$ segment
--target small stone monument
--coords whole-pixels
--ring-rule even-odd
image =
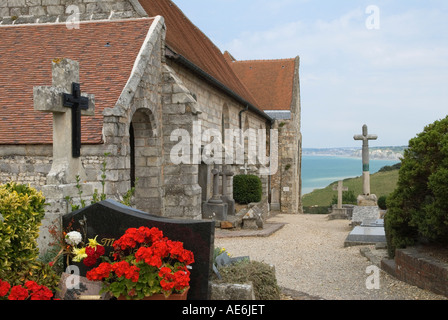
[[[235,201],[230,195],[228,192],[228,181],[233,175],[234,177],[234,173],[230,171],[224,171],[219,173],[222,178],[222,194],[221,198],[224,203],[227,203],[228,207],[228,215],[235,215]]]
[[[369,154],[369,140],[377,140],[378,136],[376,135],[368,134],[368,129],[367,125],[364,125],[362,135],[355,135],[354,139],[359,141],[363,141],[362,152],[363,174],[363,194],[358,196],[358,206],[377,206],[377,199],[376,195],[370,193],[370,177]]]
[[[335,209],[333,206],[332,212],[329,217],[330,220],[337,219],[344,219],[348,218],[347,209],[343,207],[343,191],[348,191],[348,187],[344,187],[343,185],[343,181],[338,181],[338,182],[337,186],[334,186],[333,189],[334,191],[338,191],[338,199],[337,206]]]
[[[343,181],[338,181],[338,185],[333,187],[334,192],[335,191],[338,191],[338,196],[337,209],[342,209],[343,195],[343,191],[348,191],[348,187],[344,187],[343,185]]]
[[[207,202],[203,203],[202,208],[202,215],[203,219],[211,219],[217,221],[226,221],[228,213],[228,204],[224,202],[219,194],[219,179],[220,171],[217,164],[215,164],[214,168],[211,172],[213,176],[213,194],[211,198]]]

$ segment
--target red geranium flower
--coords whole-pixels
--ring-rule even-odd
[[[112,272],[112,267],[109,263],[105,262],[101,263],[98,267],[87,272],[86,276],[88,280],[95,281],[100,281],[104,279],[109,277],[111,270]]]
[[[12,287],[8,299],[11,300],[24,300],[28,298],[29,294],[28,290],[19,285]]]
[[[8,292],[11,287],[9,283],[5,281],[2,281],[0,278],[0,297],[4,297]]]

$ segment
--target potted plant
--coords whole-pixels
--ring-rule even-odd
[[[94,281],[102,281],[103,287],[101,292],[110,292],[120,300],[139,300],[144,299],[163,300],[167,299],[176,300],[185,300],[189,289],[190,273],[188,266],[194,262],[194,256],[191,251],[184,249],[182,242],[172,241],[165,237],[160,229],[154,228],[141,227],[139,228],[129,228],[122,237],[113,243],[114,253],[114,262],[103,262],[98,267],[91,270],[86,275],[87,279]]]

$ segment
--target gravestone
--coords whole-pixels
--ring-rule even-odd
[[[348,215],[347,208],[343,206],[343,191],[348,191],[348,187],[344,187],[343,185],[343,181],[338,181],[338,182],[337,186],[333,186],[333,190],[338,192],[338,198],[336,207],[332,206],[332,211],[329,216],[328,218],[329,220],[342,219],[347,219]]]
[[[222,171],[224,172],[220,172],[220,176],[222,176],[222,194],[221,198],[224,203],[227,203],[228,209],[227,214],[230,215],[235,215],[235,201],[230,195],[228,192],[229,181],[232,176],[234,176],[234,173],[230,171]]]
[[[270,210],[275,211],[279,211],[281,210],[280,201],[280,194],[279,189],[275,188],[272,188],[271,195],[271,197]]]
[[[384,219],[377,219],[373,220],[365,220],[360,226],[356,226],[350,233],[347,237],[344,243],[345,247],[358,245],[383,244],[387,243],[385,234],[384,223]]]
[[[353,225],[357,225],[361,224],[365,221],[369,221],[379,219],[380,215],[380,211],[379,207],[375,206],[355,206],[353,210],[352,219],[352,223]]]
[[[161,230],[165,236],[174,241],[180,241],[184,243],[184,248],[193,252],[195,261],[192,265],[190,287],[188,295],[188,300],[208,300],[210,296],[208,280],[212,271],[214,244],[214,234],[215,230],[214,223],[209,221],[183,220],[177,220],[159,217],[125,206],[117,202],[110,200],[106,200],[77,211],[64,215],[62,219],[64,231],[72,231],[67,229],[71,223],[72,230],[81,230],[81,226],[80,221],[85,221],[84,226],[87,233],[87,238],[95,238],[97,235],[97,241],[105,247],[106,251],[106,255],[112,257],[113,249],[112,244],[122,236],[128,228],[138,228],[142,226],[150,228],[155,227]],[[80,275],[84,277],[89,269],[81,263],[72,263],[80,268]]]
[[[213,176],[213,194],[211,198],[207,202],[203,203],[202,208],[202,215],[203,219],[209,219],[217,221],[226,221],[228,213],[228,204],[224,202],[219,194],[219,178],[220,172],[217,164],[215,164],[214,168],[211,172]]]
[[[343,201],[343,191],[348,191],[348,187],[344,187],[343,185],[343,181],[338,181],[338,185],[333,187],[334,192],[335,191],[338,191],[338,194],[337,209],[343,209],[342,203]]]

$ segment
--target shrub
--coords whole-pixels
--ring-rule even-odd
[[[262,262],[243,260],[244,261],[220,268],[219,271],[222,277],[222,282],[233,283],[243,283],[252,282],[254,288],[254,292],[256,300],[280,300],[280,290],[278,286],[275,274],[275,269],[272,267]]]
[[[387,205],[386,200],[387,202],[387,197],[385,196],[380,196],[378,199],[378,205],[381,210],[385,210],[387,209]]]
[[[431,242],[448,243],[448,187],[447,183],[448,179],[448,117],[425,127],[424,131],[411,140],[402,160],[397,187],[387,200],[388,212],[385,217],[385,228],[389,251],[389,256],[394,257],[395,249],[412,245],[423,238]]]
[[[236,175],[233,180],[233,187],[234,199],[237,203],[242,204],[247,204],[253,202],[260,202],[262,198],[262,186],[261,179],[254,175]]]
[[[10,182],[0,186],[0,278],[8,282],[12,285],[19,285],[25,280],[33,280],[42,285],[44,284],[50,287],[54,287],[58,281],[50,266],[37,261],[39,253],[37,242],[41,221],[45,214],[45,199],[41,193],[31,187]]]

